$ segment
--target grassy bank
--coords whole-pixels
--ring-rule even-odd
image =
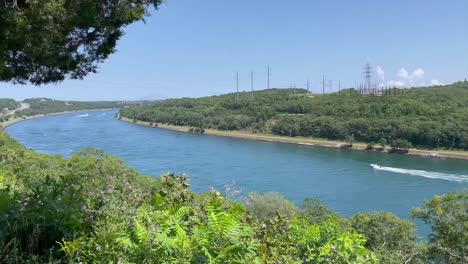
[[[95,111],[101,111],[110,110],[113,108],[105,108],[103,109],[94,109],[86,110],[66,111],[53,113],[45,114],[34,115],[30,116],[20,117],[15,117],[5,122],[0,122],[0,131],[2,131],[9,126],[10,126],[16,123],[32,119],[35,119],[50,116],[65,114],[74,113],[86,112]]]
[[[253,140],[274,142],[310,146],[332,148],[339,149],[346,145],[346,142],[314,138],[310,137],[295,137],[281,136],[269,134],[252,133],[244,131],[224,131],[212,129],[205,129],[204,134],[218,136],[237,138]],[[468,160],[468,152],[464,151],[441,150],[410,149],[408,155],[436,158],[443,158],[464,160]],[[123,117],[119,120],[138,125],[185,132],[189,132],[191,127],[185,126],[179,126],[157,123],[156,127],[153,122],[152,127],[149,122],[138,121],[134,122],[130,119]],[[352,147],[347,149],[363,151],[367,151],[367,143],[355,142]],[[379,152],[388,153],[389,148],[387,147]],[[376,152],[376,150],[371,150]]]

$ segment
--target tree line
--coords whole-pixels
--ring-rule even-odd
[[[313,95],[302,89],[275,89],[254,92],[254,100],[249,92],[239,93],[240,100],[237,104],[235,93],[218,96],[164,100],[148,106],[121,109],[121,115],[128,118],[149,122],[224,130],[244,130],[254,133],[268,133],[286,136],[309,136],[337,140],[345,140],[350,137],[362,142],[372,143],[385,142],[390,145],[394,141],[398,140],[406,145],[427,148],[468,149],[468,83],[461,82],[446,86],[403,89],[396,95],[375,96],[369,95],[362,95],[354,89],[344,90],[338,93],[319,95]]]

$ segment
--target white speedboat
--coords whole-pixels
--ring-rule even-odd
[[[382,167],[376,164],[371,164],[369,165],[375,169],[382,169]]]

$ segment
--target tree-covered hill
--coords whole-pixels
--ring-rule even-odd
[[[77,111],[101,109],[114,108],[119,108],[137,103],[137,102],[103,101],[63,101],[45,98],[34,98],[30,99],[26,99],[20,103],[12,99],[0,99],[0,109],[1,109],[2,104],[10,110],[18,109],[14,113],[10,111],[3,115],[0,110],[0,123],[11,120],[14,118],[24,118],[29,116],[42,115],[71,111]],[[139,104],[143,104],[148,102],[138,102]],[[21,105],[21,109],[17,107]]]
[[[1,115],[3,110],[5,109],[12,110],[16,108],[17,107],[17,103],[16,101],[12,99],[0,98],[0,115]]]
[[[239,93],[239,104],[235,93],[211,97],[173,99],[162,101],[149,106],[125,108],[121,110],[121,115],[127,118],[150,122],[225,130],[240,130],[289,136],[308,136],[331,139],[345,140],[351,138],[362,142],[390,144],[397,142],[422,148],[468,149],[468,83],[462,82],[445,86],[403,89],[392,89],[389,95],[380,96],[362,95],[354,89],[344,90],[338,93],[321,95],[309,94],[303,89],[275,89],[268,91],[256,91],[253,96],[250,92]]]
[[[29,108],[18,112],[17,115],[23,115],[28,116],[40,114],[56,113],[58,112],[71,111],[90,110],[95,109],[116,108],[124,106],[124,104],[120,102],[116,101],[92,101],[88,102],[84,101],[63,101],[51,99],[43,98],[35,98],[31,99],[26,99],[22,102],[29,104]]]

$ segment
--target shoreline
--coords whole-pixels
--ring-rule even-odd
[[[23,118],[15,118],[3,123],[0,123],[0,131],[3,131],[8,127],[17,123],[33,119],[36,119],[51,116],[66,114],[75,113],[89,112],[96,111],[103,111],[112,110],[115,108],[103,108],[99,109],[79,110],[71,111],[67,111],[51,113],[35,115],[31,116],[26,116]]]
[[[240,131],[224,131],[212,129],[205,129],[204,134],[208,135],[243,139],[261,141],[291,144],[314,147],[318,147],[349,150],[381,153],[388,154],[392,154],[387,151],[391,148],[386,147],[383,151],[373,150],[367,150],[367,143],[358,142],[353,144],[352,148],[342,148],[347,143],[343,141],[337,141],[308,137],[292,137],[264,134],[257,134]],[[463,160],[468,161],[468,151],[435,150],[413,149],[409,149],[409,153],[405,154],[395,154],[393,155],[410,156],[416,156],[428,158],[446,159]],[[157,123],[157,126],[151,126],[149,122],[140,121],[134,122],[130,119],[123,117],[117,120],[124,122],[147,127],[164,129],[182,132],[190,132],[190,127],[184,126],[179,126]]]

